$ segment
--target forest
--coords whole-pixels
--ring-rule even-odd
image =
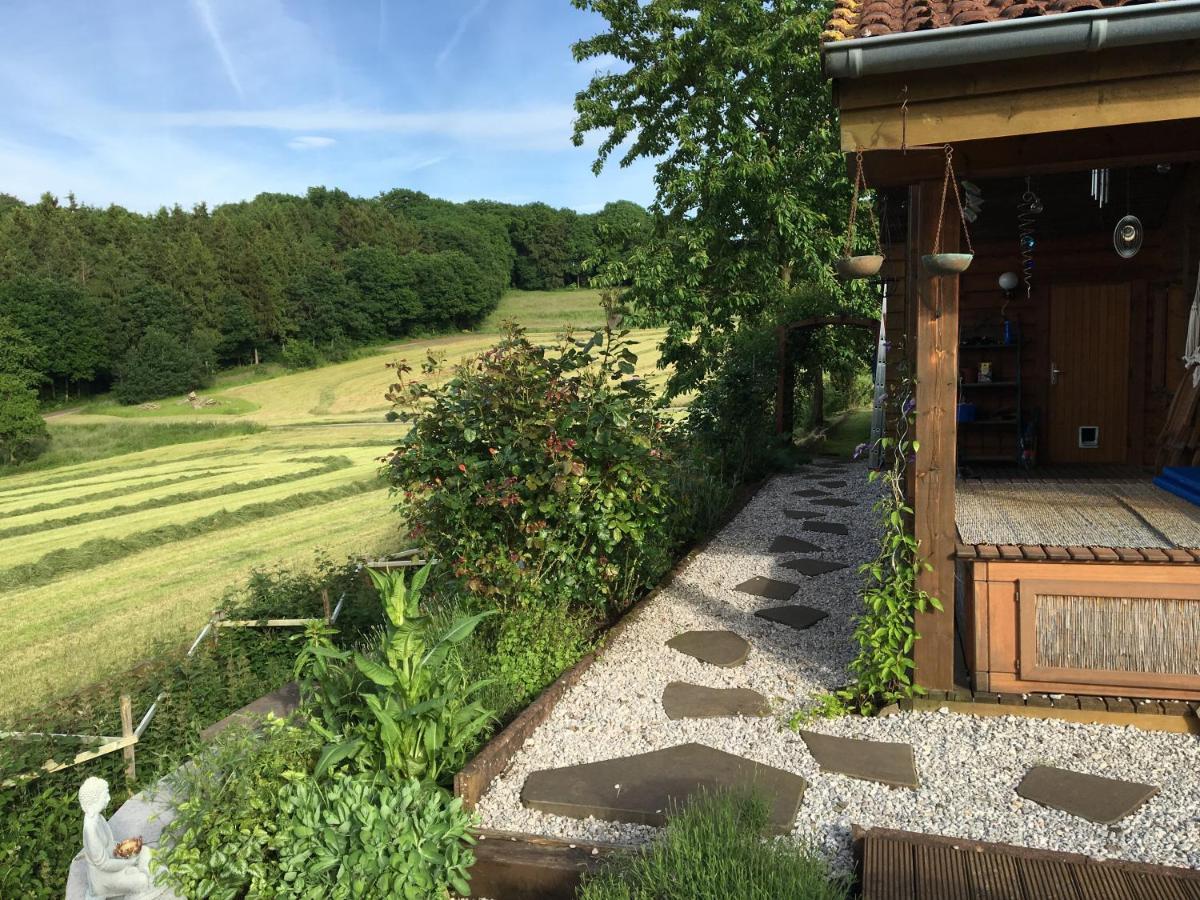
[[[541,290],[586,284],[599,260],[630,252],[649,228],[649,213],[629,201],[613,202],[591,215],[537,203],[518,205],[487,201],[452,203],[400,188],[368,199],[316,186],[303,195],[262,194],[249,201],[185,210],[177,206],[145,215],[114,206],[95,208],[46,194],[34,205],[0,194],[0,378],[9,397],[22,386],[28,402],[56,402],[111,389],[122,402],[133,403],[203,387],[219,368],[276,358],[295,368],[346,358],[356,347],[440,330],[470,327],[494,309],[506,288]]]

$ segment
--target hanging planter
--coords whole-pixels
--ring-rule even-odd
[[[856,153],[856,173],[848,223],[848,228],[842,256],[835,261],[834,266],[837,273],[841,278],[849,280],[869,278],[878,274],[885,259],[882,253],[878,238],[879,231],[872,205],[866,208],[876,240],[876,253],[867,255],[853,255],[856,220],[860,196],[868,191],[863,170],[863,153],[859,149]]]
[[[952,162],[953,148],[947,143],[944,148],[946,161],[942,195],[933,253],[922,256],[922,265],[929,274],[936,276],[956,275],[965,271],[973,261],[974,255],[966,219]],[[968,249],[967,253],[956,252],[952,253],[941,252],[942,234],[948,190],[952,185],[962,230]]]

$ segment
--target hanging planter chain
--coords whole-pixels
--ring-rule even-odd
[[[942,253],[941,242],[943,225],[945,213],[948,187],[952,185],[963,233],[967,244],[968,251],[972,256],[974,252],[955,174],[952,161],[953,149],[950,144],[945,144],[944,149],[946,164],[937,231],[934,246],[934,253]]]
[[[849,214],[847,235],[842,255],[848,257],[852,256],[860,194],[866,194],[869,190],[866,181],[863,166],[863,151],[859,148],[856,152],[856,173]],[[878,224],[872,204],[866,207],[871,227],[875,235],[876,253],[882,256],[882,250],[880,245]]]

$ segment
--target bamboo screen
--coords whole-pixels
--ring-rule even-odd
[[[1200,602],[1194,600],[1124,597],[1095,597],[1072,595],[1038,594],[1036,600],[1036,643],[1037,665],[1045,667],[1184,675],[1200,675]]]

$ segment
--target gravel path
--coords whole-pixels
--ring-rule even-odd
[[[843,475],[812,465],[803,474],[773,479],[700,555],[696,556],[565,696],[479,803],[483,826],[584,840],[637,842],[651,837],[655,828],[559,817],[524,809],[519,790],[532,771],[631,755],[693,741],[803,775],[810,782],[792,834],[817,843],[839,867],[849,867],[849,825],[889,827],[1110,857],[1200,868],[1200,737],[1014,717],[985,718],[934,712],[818,721],[811,730],[848,737],[907,742],[913,746],[922,787],[916,792],[819,772],[798,734],[786,727],[787,718],[804,701],[845,681],[845,668],[852,655],[850,618],[858,607],[858,564],[874,554],[876,532],[871,507],[877,491],[857,464]],[[1038,763],[1158,785],[1162,791],[1132,815],[1113,826],[1097,825],[1019,798],[1013,790],[1029,767]],[[674,679],[712,687],[751,687],[771,699],[777,714],[766,718],[668,720],[661,707],[662,690]],[[791,601],[829,611],[830,617],[803,633],[753,617],[754,610],[778,604],[731,589],[755,574],[800,584]],[[753,648],[745,665],[729,669],[712,667],[662,646],[681,631],[725,628],[744,636]],[[766,552],[772,538],[787,533],[814,542],[829,552],[812,556],[851,563],[846,569],[810,579],[777,565],[796,556]],[[825,509],[791,494],[832,477],[848,482],[829,494],[857,501],[852,509]],[[809,533],[783,513],[788,509],[823,510],[826,520],[848,524],[850,536]]]

